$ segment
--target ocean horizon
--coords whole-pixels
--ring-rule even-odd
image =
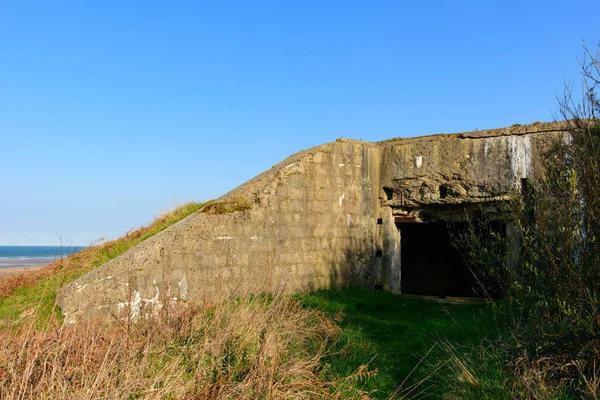
[[[7,267],[22,267],[48,265],[58,259],[64,258],[85,248],[87,246],[30,246],[26,245],[18,246],[0,246],[0,268]]]

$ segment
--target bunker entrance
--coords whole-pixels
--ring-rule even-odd
[[[458,250],[453,246],[450,232],[468,228],[466,223],[457,223],[450,227],[444,222],[434,222],[430,223],[403,223],[397,224],[401,232],[401,292],[407,294],[442,296],[471,297],[478,296],[478,290],[476,279],[466,264]]]

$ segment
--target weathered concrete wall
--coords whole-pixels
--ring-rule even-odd
[[[550,139],[562,134],[558,124],[537,124],[535,125],[450,135],[441,135],[383,142],[382,153],[381,184],[393,193],[392,198],[384,204],[393,208],[396,215],[410,214],[418,218],[442,218],[455,219],[464,216],[464,204],[490,203],[501,199],[509,193],[520,188],[522,179],[533,179],[541,172],[541,158],[548,145]]]
[[[90,315],[130,312],[135,316],[142,314],[151,307],[159,307],[166,300],[214,301],[228,296],[268,291],[282,285],[288,290],[294,291],[345,286],[350,283],[373,286],[373,268],[378,238],[377,234],[379,150],[374,144],[345,140],[323,145],[295,155],[224,196],[220,200],[242,197],[253,203],[250,210],[219,215],[197,212],[60,290],[59,305],[68,320],[83,312]]]
[[[492,205],[521,184],[521,179],[534,177],[539,168],[539,160],[549,138],[560,134],[561,126],[554,124],[537,124],[531,126],[449,135],[393,140],[376,143],[341,140],[298,153],[219,199],[245,198],[252,204],[252,209],[220,215],[197,212],[106,264],[66,286],[59,293],[59,304],[68,321],[79,315],[122,315],[127,312],[136,317],[173,300],[214,301],[227,297],[273,290],[279,287],[294,291],[345,286],[350,283],[400,292],[401,272],[401,239],[397,223],[407,221],[455,220],[465,216],[465,207],[481,204]]]

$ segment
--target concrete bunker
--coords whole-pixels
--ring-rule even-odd
[[[132,317],[141,315],[144,305],[156,310],[162,304],[181,301],[211,301],[283,288],[291,292],[355,285],[403,293],[444,296],[474,296],[473,276],[453,247],[449,237],[452,229],[464,229],[467,215],[474,216],[480,208],[491,208],[519,190],[527,197],[527,180],[543,172],[536,168],[549,139],[564,134],[563,125],[552,123],[417,138],[395,139],[374,143],[342,139],[299,152],[221,197],[216,202],[230,202],[237,198],[249,199],[251,207],[218,214],[197,212],[62,288],[57,300],[67,322],[83,316],[117,316],[120,310],[132,309]],[[495,219],[499,230],[509,232],[499,214]]]

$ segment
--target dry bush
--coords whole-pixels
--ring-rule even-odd
[[[303,308],[289,296],[280,294],[273,297],[262,296],[225,302],[209,308],[200,308],[187,304],[178,303],[154,318],[131,324],[119,322],[108,324],[90,320],[45,332],[24,327],[18,332],[0,331],[0,399],[36,398],[87,399],[98,398],[124,399],[137,398],[151,399],[166,398],[224,399],[235,398],[329,398],[342,397],[337,386],[346,386],[351,377],[339,382],[326,382],[319,375],[320,361],[337,337],[340,328],[318,311]],[[359,391],[350,392],[345,388],[344,397],[366,398],[365,394]]]

